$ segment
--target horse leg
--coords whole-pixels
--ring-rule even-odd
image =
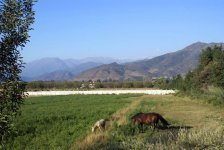
[[[157,125],[155,122],[153,125],[153,131],[154,131]]]
[[[105,124],[104,124],[101,126],[103,131],[105,131]]]
[[[142,133],[144,133],[144,129],[143,124],[142,122],[141,125]]]
[[[98,127],[101,132],[102,132],[102,127],[100,126]]]
[[[135,133],[135,128],[136,127],[132,128],[132,135],[136,134]]]
[[[135,126],[136,128],[135,124],[131,124],[132,134],[133,136],[135,133]]]
[[[139,132],[141,132],[142,131],[141,124],[140,122],[138,125]]]
[[[154,131],[155,129],[155,128],[159,129],[158,123],[159,123],[157,119],[154,123]]]

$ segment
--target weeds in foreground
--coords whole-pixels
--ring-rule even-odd
[[[224,146],[224,127],[222,126],[215,128],[207,128],[205,127],[201,129],[197,130],[186,127],[179,127],[175,128],[175,127],[165,130],[158,130],[154,131],[151,129],[149,127],[145,133],[138,133],[132,134],[132,127],[127,125],[118,129],[116,132],[112,133],[110,140],[106,144],[95,147],[93,149],[98,148],[96,149],[118,150],[123,149],[121,150],[132,149],[140,149],[144,150],[153,149],[158,150],[182,149],[190,150],[193,149],[222,149]]]

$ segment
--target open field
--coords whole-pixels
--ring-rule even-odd
[[[72,96],[54,96],[32,97],[28,98],[25,102],[25,104],[22,109],[22,114],[16,122],[16,126],[19,130],[16,136],[14,141],[8,144],[10,150],[11,149],[68,149],[72,144],[77,142],[81,138],[90,132],[90,128],[93,123],[100,118],[109,118],[113,113],[119,109],[128,105],[133,99],[132,97],[140,96],[138,95],[90,95],[87,96],[83,95],[74,95]]]
[[[224,109],[206,104],[199,100],[192,100],[188,98],[169,95],[134,95],[128,94],[124,95],[80,95],[58,96],[28,97],[22,110],[22,117],[17,121],[16,126],[19,130],[17,136],[7,146],[12,149],[144,149],[222,149],[224,146]],[[161,114],[172,124],[169,129],[159,129],[154,131],[149,127],[145,127],[145,133],[139,133],[138,128],[134,127],[130,124],[130,116],[140,111],[145,112],[153,111]],[[95,134],[91,133],[90,127],[94,124],[95,121],[102,118],[109,118],[110,122],[107,126],[107,131],[102,133],[98,132]],[[135,132],[132,132],[134,128]]]

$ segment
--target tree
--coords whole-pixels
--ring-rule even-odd
[[[209,63],[213,61],[213,55],[212,57],[213,53],[212,55],[213,49],[210,47],[208,47],[204,50],[203,50],[201,55],[200,56],[199,64],[197,70],[199,71],[203,70],[203,68],[207,66]]]
[[[143,87],[146,88],[152,88],[153,86],[152,82],[148,80],[143,80]]]
[[[215,46],[211,48],[209,47],[204,50],[203,51],[201,55],[198,68],[196,68],[195,73],[195,77],[194,84],[200,88],[207,88],[209,85],[221,87],[224,87],[224,53],[222,49],[222,46]]]
[[[224,88],[224,49],[223,51],[222,46],[215,46],[214,48],[214,52],[213,56],[214,58],[214,62],[212,68],[212,83],[216,86]]]
[[[21,105],[23,102],[25,87],[19,75],[20,75],[23,64],[22,58],[20,52],[24,47],[29,41],[29,34],[28,34],[31,29],[31,25],[34,21],[34,13],[33,9],[34,1],[32,0],[1,0],[0,3],[0,140],[1,144],[0,148],[2,147],[3,143],[11,133],[13,127],[12,122],[15,116],[17,115]]]
[[[194,83],[194,72],[193,71],[189,71],[186,75],[184,79],[184,90],[187,91],[191,91],[192,87],[195,86]]]

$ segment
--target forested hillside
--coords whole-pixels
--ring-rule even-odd
[[[222,46],[216,46],[212,48],[210,47],[209,47],[204,50],[200,56],[200,58],[198,66],[195,70],[192,71],[187,73],[185,77],[183,77],[179,75],[174,78],[170,83],[168,86],[170,88],[174,88],[178,89],[182,92],[192,96],[202,96],[208,99],[212,102],[217,104],[224,103],[224,94],[223,90],[224,86],[224,51]]]

